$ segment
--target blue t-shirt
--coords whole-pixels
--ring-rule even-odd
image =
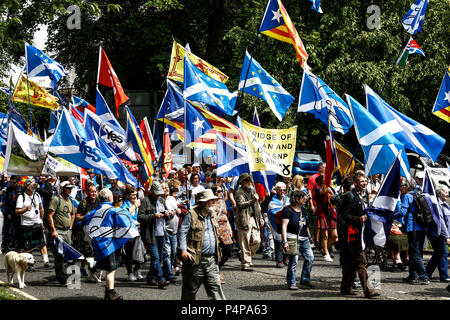
[[[283,210],[281,214],[282,221],[284,219],[289,219],[289,222],[287,226],[287,232],[293,234],[293,235],[297,235],[299,231],[300,219],[300,212],[298,212],[291,207],[292,206],[288,206],[283,209]],[[301,207],[302,213],[302,217],[304,220],[304,224],[301,231],[299,235],[301,237],[308,237],[307,230],[309,224],[308,221],[308,215],[306,209],[307,208]]]

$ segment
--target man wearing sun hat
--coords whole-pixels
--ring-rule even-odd
[[[182,272],[183,282],[181,300],[194,300],[197,292],[202,284],[203,284],[210,299],[217,300],[225,300],[220,281],[218,264],[221,258],[221,253],[219,249],[217,214],[215,210],[215,202],[218,198],[213,193],[211,189],[207,189],[197,194],[197,204],[184,218],[179,233],[179,241],[180,257],[183,262]]]

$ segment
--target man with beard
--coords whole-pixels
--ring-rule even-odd
[[[215,210],[215,200],[219,198],[213,195],[211,188],[197,193],[197,206],[190,210],[188,214],[184,217],[179,233],[179,239],[180,257],[183,262],[182,271],[183,282],[181,300],[195,300],[195,296],[202,284],[204,285],[209,298],[215,300],[225,300],[220,281],[218,264],[221,258],[221,254],[219,250],[218,229],[219,228]]]

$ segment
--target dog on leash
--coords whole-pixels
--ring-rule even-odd
[[[13,283],[14,274],[16,276],[20,290],[26,287],[24,280],[25,271],[29,266],[33,266],[35,264],[35,260],[32,254],[28,253],[18,253],[13,251],[9,251],[5,256],[5,268],[8,282],[11,286]]]

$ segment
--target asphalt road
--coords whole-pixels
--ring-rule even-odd
[[[299,291],[291,291],[287,290],[285,279],[286,275],[286,267],[280,269],[275,267],[275,262],[263,259],[261,254],[257,254],[254,259],[255,268],[253,272],[240,271],[240,263],[237,257],[232,257],[223,268],[223,274],[225,281],[223,288],[227,300],[355,300],[365,300],[361,290],[355,290],[359,294],[353,297],[343,296],[339,293],[341,274],[338,255],[336,254],[333,262],[325,262],[318,251],[314,249],[315,259],[312,270],[312,281],[316,285],[313,289],[300,286]],[[36,272],[27,272],[25,276],[26,288],[21,290],[13,289],[13,294],[18,295],[22,292],[26,294],[25,299],[52,300],[101,300],[104,296],[105,282],[93,283],[83,277],[80,282],[80,289],[70,289],[57,283],[54,276],[54,270],[44,270],[41,255],[35,251],[36,265]],[[376,300],[450,300],[450,293],[446,289],[446,284],[434,280],[428,285],[413,285],[404,283],[402,279],[408,275],[407,269],[403,271],[381,271],[379,289],[380,295]],[[181,275],[178,279],[176,284],[171,284],[164,290],[146,285],[145,279],[132,282],[128,281],[124,264],[119,269],[116,276],[116,290],[127,300],[179,300],[181,296]],[[5,286],[6,278],[4,263],[4,254],[0,254],[0,282]],[[198,292],[197,299],[202,300],[208,300],[205,291],[202,287]],[[147,261],[141,268],[145,277],[149,264]],[[297,278],[301,272],[302,259],[297,270]],[[430,254],[426,253],[423,261],[428,261]],[[438,279],[438,274],[436,269],[434,276]],[[50,260],[52,263],[52,257],[50,253]]]

